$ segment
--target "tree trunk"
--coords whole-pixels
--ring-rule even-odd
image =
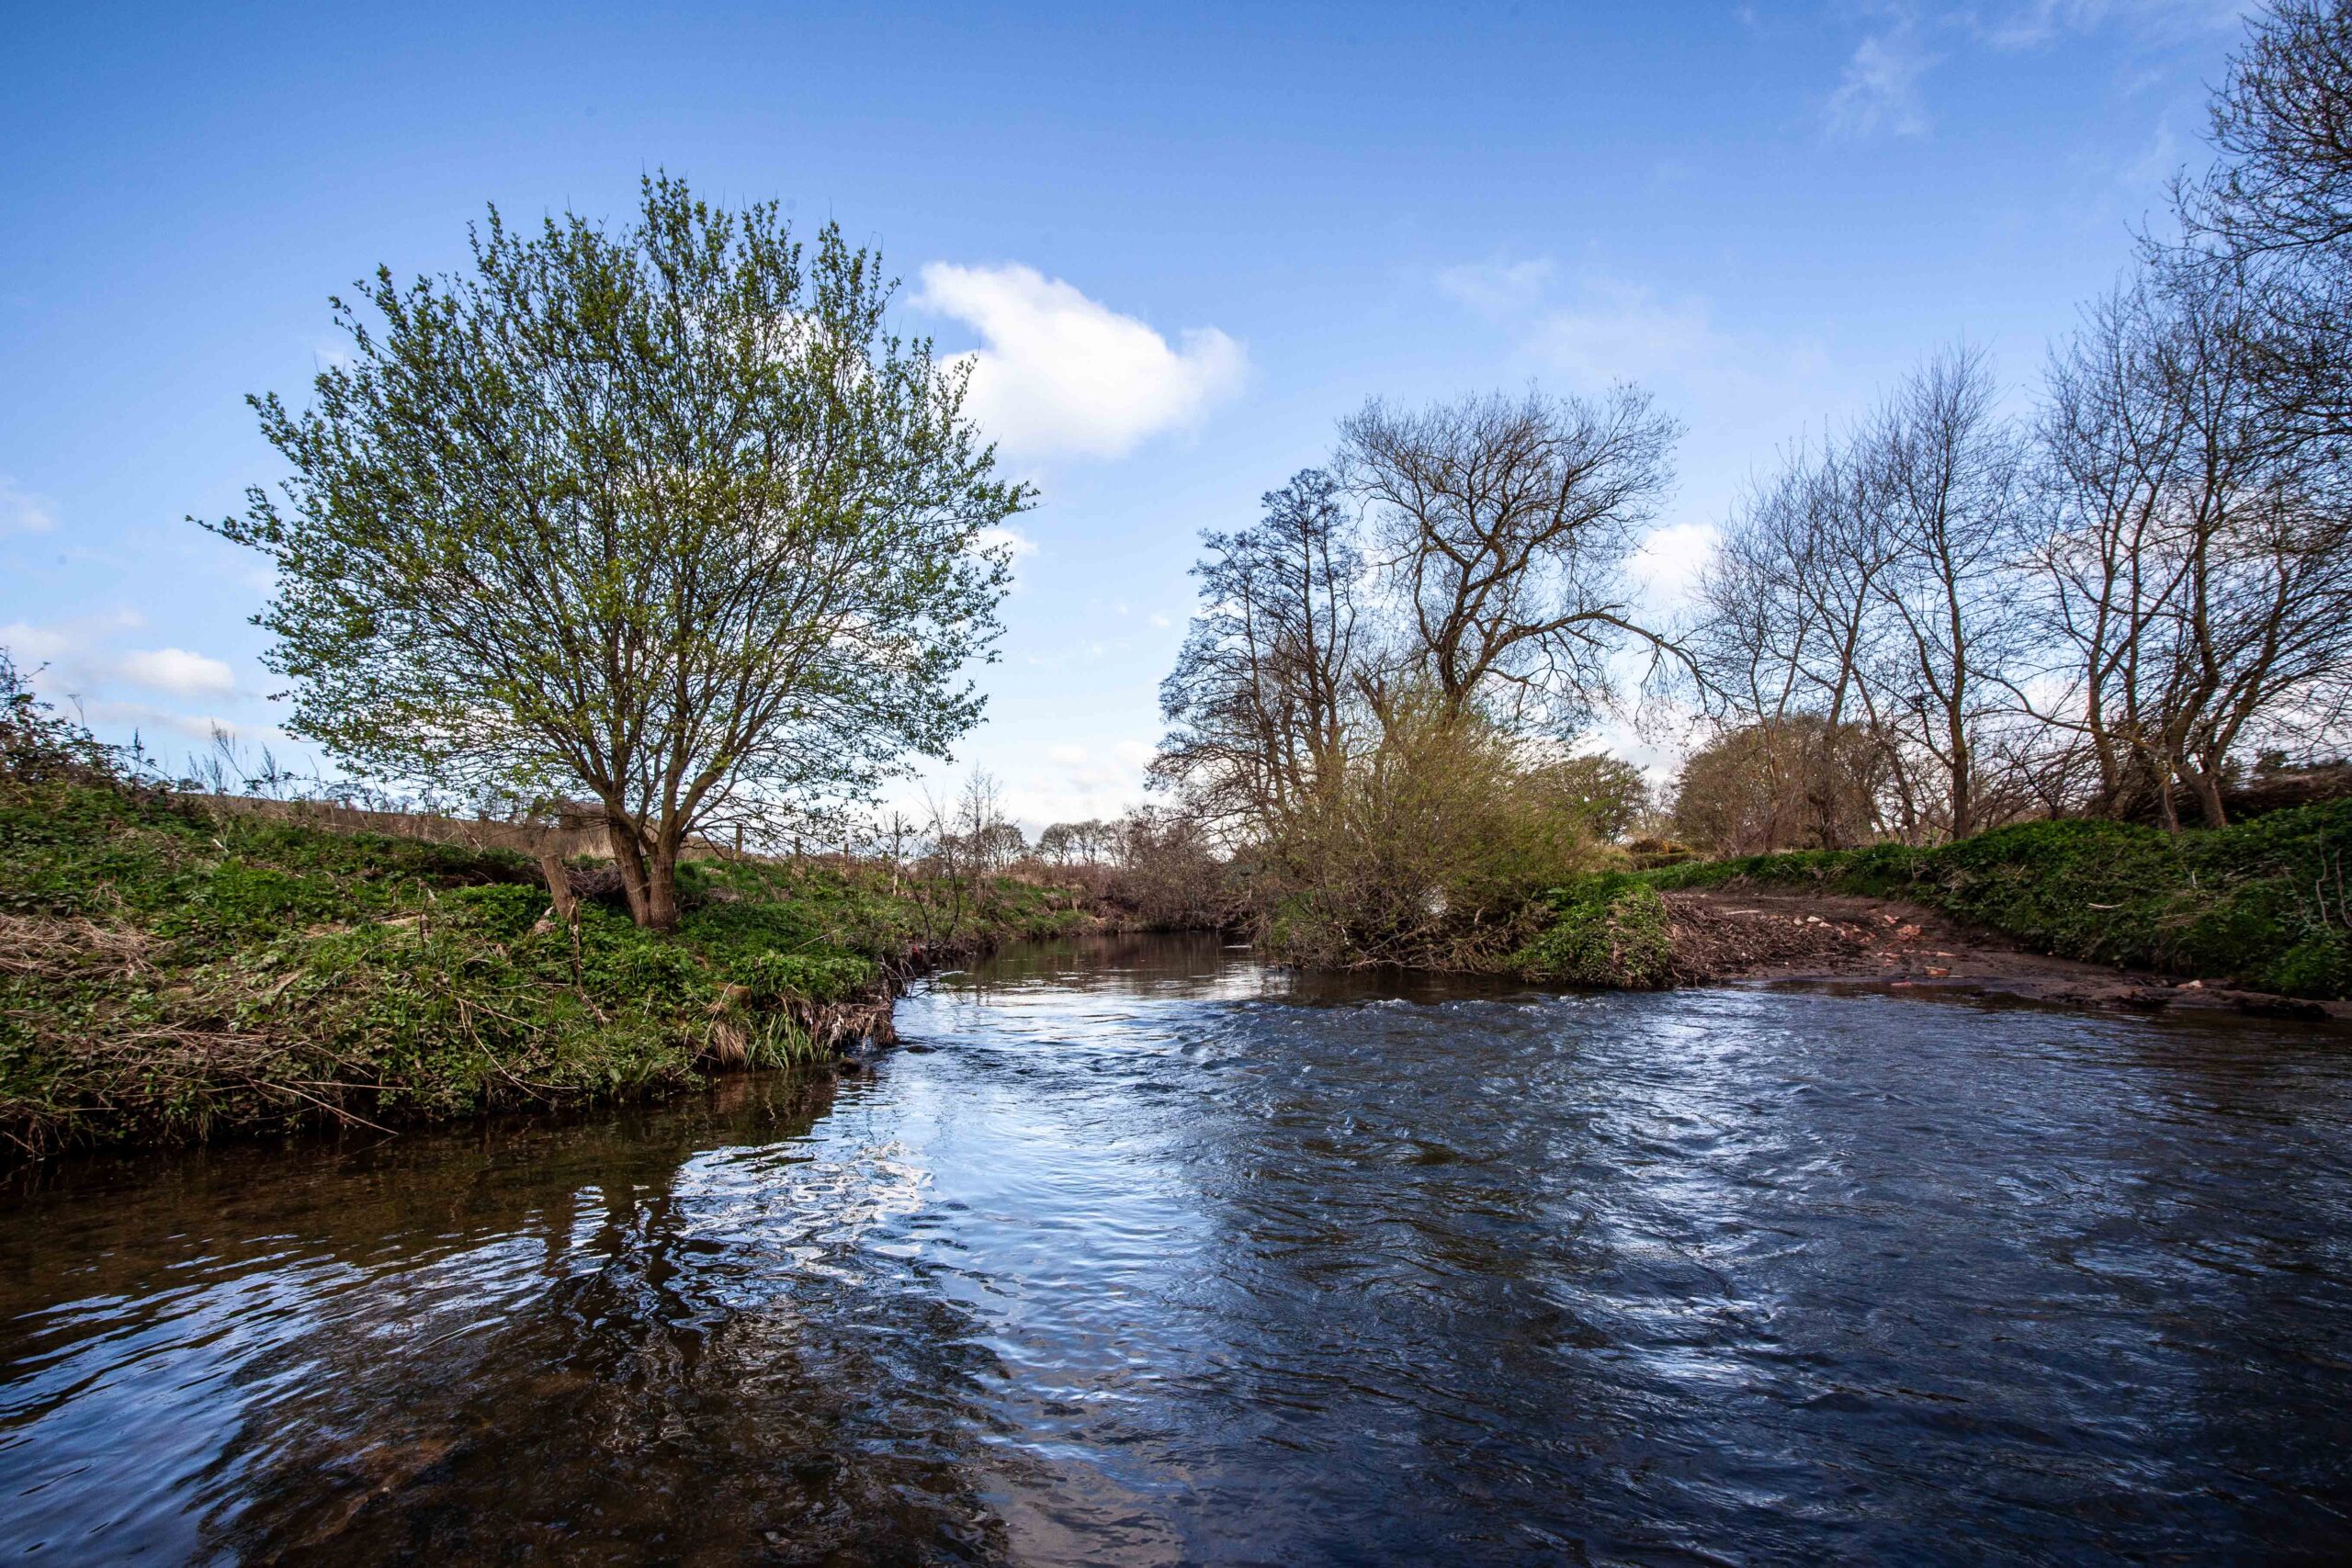
[[[2221,793],[2221,777],[2219,768],[2191,767],[2186,770],[2191,789],[2199,804],[2206,827],[2220,828],[2227,825],[2227,818]]]
[[[648,914],[639,923],[650,929],[667,931],[676,929],[680,917],[676,884],[677,846],[664,839],[656,843],[646,863]]]
[[[620,876],[633,922],[641,928],[667,929],[657,925],[650,871],[641,840],[633,824],[616,813],[607,813],[606,824],[608,841]],[[669,894],[674,925],[674,886]]]
[[[578,898],[571,889],[565,862],[560,855],[550,852],[542,856],[540,862],[541,873],[548,885],[553,908],[559,920],[568,929],[575,925],[578,916]]]

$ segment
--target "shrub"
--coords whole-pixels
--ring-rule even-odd
[[[1666,909],[1657,890],[1631,875],[1620,873],[1597,875],[1550,893],[1545,901],[1554,915],[1550,924],[1533,942],[1512,956],[1510,966],[1532,979],[1625,989],[1657,989],[1670,982],[1672,955]]]
[[[1557,768],[1528,764],[1506,736],[1473,718],[1449,717],[1430,705],[1406,700],[1388,715],[1380,745],[1350,766],[1337,789],[1303,811],[1261,852],[1253,875],[1263,936],[1277,955],[1295,962],[1341,964],[1373,962],[1469,971],[1502,968],[1550,918],[1541,895],[1603,864],[1605,852],[1591,838]]]

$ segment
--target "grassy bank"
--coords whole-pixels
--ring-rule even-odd
[[[465,1117],[495,1108],[576,1103],[673,1091],[715,1071],[827,1055],[839,1033],[866,1028],[896,967],[931,952],[1065,931],[1085,921],[1067,896],[1019,883],[997,883],[949,925],[947,899],[892,896],[887,874],[702,861],[681,868],[686,915],[674,934],[639,931],[618,908],[583,902],[576,937],[547,918],[550,901],[536,866],[519,855],[279,823],[134,787],[63,775],[34,783],[0,778],[0,1158],[79,1144],[175,1140],[339,1119],[378,1123]]]
[[[2300,998],[2337,998],[2352,996],[2352,799],[2267,814],[2240,825],[2167,835],[2155,829],[2087,818],[2029,823],[1928,850],[1884,845],[1843,852],[1806,852],[1668,867],[1620,880],[1620,895],[1630,909],[1639,896],[1622,892],[1628,881],[1663,891],[1736,884],[1906,898],[1998,933],[2034,952],[2214,981]],[[1562,918],[1594,921],[1589,898]]]

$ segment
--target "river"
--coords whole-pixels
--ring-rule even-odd
[[[0,1209],[0,1560],[885,1563],[944,1562],[1320,1563],[2341,1561],[2352,1530],[2352,1051],[2340,1032],[2271,1024],[2148,1021],[1969,1002],[1758,988],[1611,996],[1285,976],[1208,940],[1015,950],[901,1002],[903,1047],[840,1079],[741,1079],[690,1103],[590,1119],[74,1162],[19,1181]]]

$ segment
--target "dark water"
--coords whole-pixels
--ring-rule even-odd
[[[2340,1035],[1784,991],[1598,997],[1295,987],[1211,944],[1161,940],[1080,954],[1017,953],[902,1004],[909,1049],[836,1086],[745,1082],[695,1106],[587,1122],[75,1168],[9,1195],[0,1217],[0,1559],[389,1562],[1651,1562],[2343,1561],[2352,1537],[2352,1052]]]

